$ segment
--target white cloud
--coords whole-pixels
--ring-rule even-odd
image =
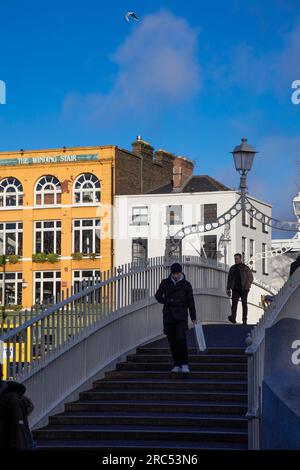
[[[197,61],[198,35],[198,30],[192,28],[184,18],[177,17],[167,10],[160,10],[141,19],[141,23],[135,23],[132,31],[111,57],[112,62],[117,65],[118,71],[115,81],[112,87],[106,94],[94,93],[83,95],[76,93],[66,95],[63,105],[63,115],[72,115],[78,110],[91,120],[112,119],[126,111],[133,111],[137,114],[151,112],[153,108],[162,108],[166,106],[173,106],[191,98],[201,89],[200,67]]]
[[[210,65],[208,78],[215,82],[223,90],[230,90],[234,87],[238,87],[252,91],[256,94],[259,94],[271,91],[279,97],[291,92],[290,88],[293,80],[300,78],[300,19],[296,19],[294,28],[290,31],[281,34],[282,39],[280,47],[267,53],[251,46],[245,43],[239,44],[229,51],[225,52],[221,59],[216,61]]]

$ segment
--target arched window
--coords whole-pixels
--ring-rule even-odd
[[[19,180],[13,177],[9,177],[4,179],[0,183],[0,207],[13,207],[13,206],[17,207],[23,205],[23,189],[22,185]]]
[[[96,176],[90,173],[86,173],[79,176],[75,182],[74,189],[74,204],[87,204],[100,202],[100,182]]]
[[[36,185],[35,196],[36,205],[42,206],[47,205],[55,205],[61,203],[61,187],[60,183],[57,178],[51,175],[47,175],[40,178]]]

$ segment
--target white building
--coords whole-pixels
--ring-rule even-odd
[[[239,192],[230,189],[207,175],[200,176],[190,175],[183,183],[175,185],[171,183],[160,187],[153,191],[146,194],[116,196],[115,201],[114,235],[115,243],[115,261],[117,266],[134,261],[145,260],[150,257],[163,256],[170,236],[174,236],[182,227],[203,222],[211,222],[231,208],[239,198]],[[226,225],[202,234],[189,235],[182,240],[180,250],[182,255],[201,255],[208,258],[218,259],[222,263],[230,264],[234,263],[233,257],[236,252],[242,252],[245,262],[257,252],[263,252],[271,248],[271,230],[246,214],[244,221],[240,212],[230,223],[230,241],[219,243]],[[267,258],[254,263],[254,277],[267,284],[271,284],[271,274]],[[270,217],[272,209],[270,204],[248,196],[256,207]]]
[[[291,231],[281,232],[287,236],[286,238],[276,239],[272,239],[272,250],[268,254],[269,262],[272,266],[272,285],[275,289],[279,290],[289,277],[291,263],[294,261],[300,252],[300,234],[299,230],[295,235]],[[300,223],[300,192],[298,195],[293,198],[293,206],[296,219],[299,225]]]

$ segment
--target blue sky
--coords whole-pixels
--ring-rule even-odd
[[[282,218],[292,218],[291,198],[300,190],[297,162],[300,158],[300,107],[291,103],[291,82],[300,78],[300,16],[298,0],[226,0],[210,2],[197,0],[144,1],[140,0],[112,0],[59,1],[12,0],[0,3],[1,23],[0,33],[1,45],[0,79],[5,81],[7,88],[7,103],[0,106],[0,149],[5,150],[113,144],[128,148],[138,133],[156,148],[163,148],[195,160],[197,174],[209,174],[233,187],[238,185],[238,179],[234,172],[230,152],[244,135],[259,150],[249,182],[250,193],[272,203],[275,215]],[[140,18],[139,22],[127,23],[123,14],[134,9]]]

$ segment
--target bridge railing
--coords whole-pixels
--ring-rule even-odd
[[[260,448],[260,426],[262,407],[262,397],[261,393],[264,374],[265,342],[265,330],[273,325],[279,315],[290,300],[295,290],[299,288],[300,284],[300,270],[299,268],[274,297],[273,302],[266,308],[264,313],[246,340],[248,346],[245,351],[248,356],[248,413],[247,411],[248,423],[249,449],[256,450]],[[300,308],[296,304],[294,308]]]
[[[46,307],[38,313],[33,310],[26,311],[21,318],[7,323],[6,328],[0,331],[3,353],[4,371],[4,377],[14,379],[24,379],[42,367],[59,353],[60,355],[70,343],[74,344],[90,333],[95,327],[128,307],[152,297],[155,293],[161,280],[169,274],[169,264],[165,262],[164,257],[149,258],[146,263],[140,264],[129,263],[101,273],[101,277],[89,280],[85,287],[69,296],[68,291],[57,298],[57,304]],[[216,289],[220,292],[225,292],[226,270],[213,262],[204,262],[198,257],[185,256],[180,259],[187,276],[194,288],[205,289]]]

